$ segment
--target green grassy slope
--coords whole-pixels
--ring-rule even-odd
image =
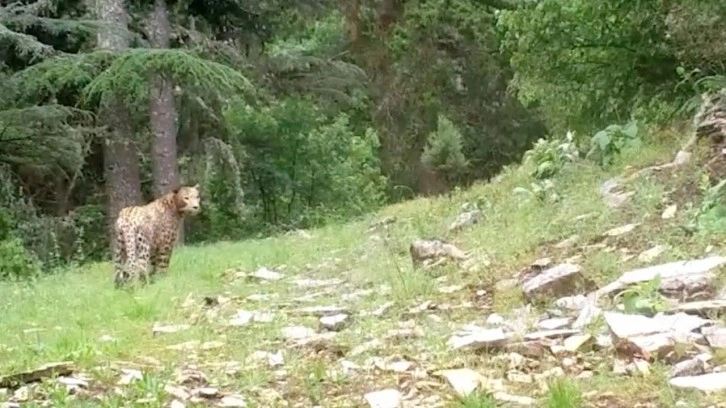
[[[420,199],[389,207],[365,220],[309,231],[309,236],[297,233],[266,239],[182,248],[173,255],[170,275],[132,293],[113,289],[111,266],[107,263],[91,265],[80,270],[41,279],[33,284],[0,284],[0,375],[52,361],[72,360],[93,380],[90,392],[101,399],[70,403],[63,388],[48,384],[40,388],[59,406],[124,406],[142,399],[138,406],[157,407],[168,406],[169,396],[163,391],[164,383],[175,378],[177,369],[190,366],[206,374],[211,384],[223,391],[243,394],[250,406],[281,406],[279,400],[291,400],[290,406],[363,406],[363,393],[397,385],[403,390],[411,386],[411,375],[387,371],[357,371],[342,376],[339,354],[286,347],[280,339],[281,328],[292,324],[317,328],[317,318],[292,314],[291,309],[314,305],[341,305],[355,313],[373,310],[389,301],[395,304],[382,316],[356,316],[351,325],[340,332],[334,342],[342,347],[347,359],[361,365],[370,357],[407,359],[425,370],[456,367],[475,368],[490,378],[503,377],[508,370],[500,358],[450,350],[446,342],[452,333],[467,323],[482,324],[490,312],[503,313],[524,304],[517,288],[494,290],[495,282],[513,277],[535,259],[546,256],[557,262],[578,254],[585,273],[600,285],[631,268],[644,265],[636,257],[623,261],[622,247],[635,254],[658,243],[668,248],[655,262],[701,256],[709,243],[718,246],[716,237],[687,237],[681,228],[688,214],[680,209],[672,220],[660,219],[670,190],[700,177],[694,165],[670,174],[639,178],[631,185],[636,193],[628,206],[610,210],[597,193],[599,185],[612,176],[671,160],[677,148],[672,144],[651,144],[621,157],[607,172],[587,162],[574,163],[553,180],[562,199],[555,204],[517,198],[512,189],[530,186],[529,168],[509,168],[496,183],[476,186],[448,197]],[[680,398],[695,404],[705,403],[698,394],[684,395],[668,388],[656,363],[648,377],[634,378],[611,375],[604,357],[592,357],[593,378],[564,380],[546,394],[537,383],[507,383],[510,393],[535,397],[538,406],[569,406],[582,394],[591,402],[583,406],[634,406],[636,402],[650,401],[661,407],[674,406]],[[478,268],[466,271],[451,265],[426,272],[413,270],[407,248],[415,238],[443,238],[483,259]],[[449,388],[421,380],[418,394],[442,400],[449,406],[492,406],[484,396],[457,402]],[[215,322],[213,312],[224,318],[237,309],[274,312],[272,322],[255,322],[245,327],[225,327]],[[484,202],[484,220],[456,234],[446,230],[465,202]],[[617,251],[585,247],[609,228],[632,222],[642,223],[639,228],[617,240]],[[131,386],[118,386],[124,397],[114,394],[119,368],[143,368],[149,376]],[[285,275],[275,283],[233,278],[234,271],[252,272],[263,266]],[[248,360],[255,351],[283,351],[285,363],[280,368]],[[343,285],[317,288],[297,287],[292,281],[297,278],[344,279]],[[409,316],[406,311],[427,300],[454,307],[446,310]],[[191,324],[192,328],[175,333],[151,335],[154,322]],[[203,296],[221,296],[235,299],[208,312],[202,305]],[[367,232],[369,225],[389,215],[398,218],[386,232]],[[419,335],[407,338],[386,337],[393,329],[420,328]],[[383,345],[354,356],[349,350],[378,338]],[[554,249],[554,244],[575,234],[580,237],[579,244],[569,249]],[[186,352],[166,348],[186,341],[213,342],[205,346],[191,344]],[[240,361],[236,375],[227,375],[217,363]],[[455,285],[464,287],[451,293],[441,293],[440,288]],[[544,361],[533,372],[544,372],[553,366]],[[268,294],[269,300],[246,299],[255,294]],[[672,197],[682,204],[692,197]],[[482,298],[475,295],[479,289],[487,290]]]

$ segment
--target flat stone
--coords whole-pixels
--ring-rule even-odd
[[[676,204],[672,204],[667,207],[666,208],[662,213],[661,218],[664,219],[670,219],[674,217],[676,213],[677,209],[677,205]]]
[[[250,277],[265,281],[276,281],[280,280],[284,277],[281,273],[273,271],[265,267],[261,267],[256,271],[251,274]]]
[[[711,327],[706,327],[702,328],[701,332],[705,337],[710,347],[716,349],[726,349],[726,328],[713,326]]]
[[[390,388],[378,391],[370,392],[364,395],[364,399],[368,404],[370,408],[398,408],[401,406],[402,396],[398,390]]]
[[[670,385],[677,388],[690,389],[695,389],[706,392],[716,392],[726,390],[726,372],[721,372],[717,373],[713,373],[695,376],[690,376],[676,377],[669,380]]]
[[[633,315],[614,312],[604,312],[603,315],[608,326],[613,334],[619,338],[627,338],[656,333],[678,332],[685,333],[690,332],[701,327],[712,323],[711,321],[683,313],[679,313],[671,315],[657,315],[653,317],[648,317],[640,315]]]
[[[561,329],[557,330],[552,330],[540,331],[528,334],[524,336],[524,339],[528,341],[545,339],[550,339],[568,337],[575,334],[579,334],[581,330],[571,329]]]
[[[558,297],[570,295],[577,289],[578,284],[584,283],[585,279],[581,272],[581,267],[577,265],[564,263],[547,269],[523,283],[522,288],[524,295],[529,301],[541,296],[553,296]]]
[[[463,368],[459,369],[442,370],[434,373],[436,375],[444,377],[458,395],[463,397],[470,394],[480,387],[483,381],[483,377],[479,373],[467,368]]]
[[[448,342],[449,346],[455,349],[469,348],[472,349],[478,349],[490,347],[500,347],[507,343],[511,337],[511,335],[505,333],[501,328],[489,329],[480,328],[480,329],[459,335],[455,335],[450,338]]]
[[[726,310],[726,299],[717,299],[715,300],[701,301],[697,301],[680,304],[672,308],[671,307],[671,311],[681,312],[685,312],[704,315],[710,312],[715,312],[719,313]]]
[[[697,358],[690,358],[692,359],[685,360],[678,363],[673,366],[670,371],[670,376],[671,378],[687,376],[693,376],[705,374],[706,368],[706,362],[701,359]]]
[[[603,235],[611,237],[615,237],[618,236],[623,235],[632,231],[640,224],[636,223],[630,223],[632,224],[628,224],[608,230]]]
[[[347,314],[340,313],[342,314],[338,314],[327,316],[322,316],[319,320],[321,327],[327,330],[334,331],[339,331],[346,327],[350,322],[350,316]]]
[[[542,330],[553,330],[560,329],[569,325],[571,320],[570,318],[566,318],[556,318],[546,319],[541,321],[537,323],[537,327]]]

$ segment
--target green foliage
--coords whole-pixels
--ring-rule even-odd
[[[25,247],[20,239],[16,238],[0,239],[0,280],[15,279],[25,279],[33,277],[37,275],[39,271],[39,265],[33,256]]]
[[[247,153],[245,163],[246,202],[253,207],[254,218],[264,225],[280,225],[290,227],[306,227],[319,224],[330,218],[341,219],[361,214],[376,208],[383,202],[383,188],[385,180],[381,175],[376,154],[379,142],[376,133],[370,129],[361,135],[355,134],[350,128],[348,117],[343,113],[330,120],[321,115],[312,104],[304,100],[291,98],[282,101],[276,106],[257,109],[241,102],[234,105],[224,114],[232,132],[233,144],[244,146]]]
[[[440,114],[438,118],[437,130],[429,134],[427,144],[421,157],[422,164],[428,168],[433,170],[449,179],[454,180],[462,176],[466,171],[469,165],[469,162],[463,152],[463,136],[448,118]]]
[[[579,155],[579,151],[575,141],[573,132],[567,132],[565,139],[546,139],[542,138],[538,140],[531,149],[524,153],[524,158],[525,162],[534,165],[534,169],[531,174],[536,180],[543,180],[551,178],[557,174],[567,165],[575,161]]]
[[[668,304],[664,296],[660,294],[661,277],[658,275],[650,281],[637,284],[621,292],[615,296],[614,301],[615,302],[622,298],[625,313],[649,314],[653,314],[664,311],[668,309]]]
[[[642,141],[638,134],[638,122],[632,121],[624,125],[611,125],[606,128],[595,133],[591,140],[591,149],[588,153],[588,156],[593,158],[602,166],[607,166],[612,164],[615,158],[627,149],[637,149],[642,145]]]
[[[556,191],[554,183],[549,178],[544,180],[537,180],[530,184],[530,188],[516,187],[513,191],[514,194],[520,197],[525,197],[529,198],[534,197],[539,203],[548,202],[555,202],[559,201],[561,197]]]
[[[549,382],[548,387],[548,391],[545,402],[545,408],[580,408],[583,404],[583,398],[582,393],[578,388],[576,384],[565,378],[558,378]]]
[[[247,78],[240,72],[222,64],[202,59],[185,50],[175,49],[132,49],[122,53],[111,63],[109,67],[91,81],[84,89],[85,96],[91,101],[103,101],[110,96],[120,95],[130,107],[148,101],[150,85],[150,73],[158,73],[173,80],[174,82],[198,95],[212,96],[217,98],[236,94],[249,95],[254,93],[254,88]]]
[[[726,229],[726,205],[723,204],[726,197],[726,179],[720,181],[712,186],[707,173],[703,173],[699,185],[699,189],[704,194],[699,205],[692,214],[688,225],[688,229],[695,230],[705,234],[716,233]]]

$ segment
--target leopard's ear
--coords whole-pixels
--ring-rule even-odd
[[[174,188],[171,192],[176,195],[177,194],[178,194],[181,189],[181,186],[178,186]]]
[[[192,187],[193,189],[198,190],[200,189],[200,187],[198,183],[193,186]]]

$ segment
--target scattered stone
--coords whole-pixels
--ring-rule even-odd
[[[524,336],[524,339],[528,341],[546,339],[551,339],[555,338],[568,337],[572,335],[579,334],[581,330],[571,329],[561,329],[557,330],[549,330],[530,333]]]
[[[720,313],[726,310],[726,299],[714,299],[716,300],[701,301],[697,301],[680,304],[672,308],[671,311],[697,314],[701,315],[705,315],[713,312]]]
[[[666,207],[661,216],[662,219],[670,219],[674,217],[677,210],[677,204],[673,204]]]
[[[442,287],[438,289],[438,292],[444,294],[449,294],[454,293],[458,291],[464,290],[464,286],[460,285],[452,285],[450,286]]]
[[[128,385],[136,381],[143,379],[143,375],[140,370],[131,369],[127,369],[123,368],[125,369],[121,369],[122,375],[117,384],[120,385]]]
[[[247,311],[243,310],[238,310],[233,318],[229,320],[228,325],[233,326],[245,326],[249,324],[252,320],[254,316],[254,312]]]
[[[638,226],[641,224],[635,223],[630,223],[632,224],[627,224],[622,226],[611,229],[607,231],[603,234],[605,236],[614,237],[618,236],[623,235],[632,231]]]
[[[290,326],[282,328],[282,336],[287,340],[299,340],[312,337],[316,335],[316,331],[308,327],[300,326]]]
[[[222,407],[239,408],[243,408],[247,406],[246,401],[244,397],[240,395],[229,395],[222,397],[218,405]]]
[[[656,245],[647,250],[641,252],[638,256],[638,260],[642,262],[648,263],[654,260],[663,253],[667,249],[661,245]]]
[[[560,329],[569,325],[571,320],[572,319],[564,317],[562,318],[554,318],[543,320],[537,323],[537,327],[542,330],[553,330]]]
[[[701,332],[705,337],[710,347],[714,349],[726,349],[726,328],[722,327],[711,326],[702,328]]]
[[[579,335],[574,335],[569,337],[564,340],[563,345],[564,350],[575,353],[573,352],[579,351],[584,348],[587,344],[592,342],[594,339],[592,335],[588,334],[581,334]]]
[[[581,267],[573,264],[560,264],[544,271],[538,275],[526,281],[522,285],[524,295],[529,301],[542,296],[554,296],[559,297],[572,294],[581,285],[585,283],[585,279],[581,272]]]
[[[671,378],[668,383],[675,388],[695,389],[705,392],[714,392],[726,390],[726,372],[720,372],[718,373],[713,373],[695,376],[687,376]]]
[[[616,208],[620,207],[628,202],[634,194],[634,192],[619,191],[623,188],[618,179],[614,178],[606,181],[600,186],[600,193],[606,204],[611,208]]]
[[[372,311],[368,312],[363,312],[359,314],[362,316],[374,316],[379,317],[383,315],[390,310],[393,305],[395,305],[395,302],[391,301],[389,301],[380,306],[376,309]]]
[[[500,328],[490,329],[476,328],[476,330],[453,336],[449,339],[448,344],[454,349],[470,348],[475,350],[477,349],[493,347],[500,347],[507,343],[511,337],[511,335],[507,334]]]
[[[597,290],[588,296],[596,298],[622,289],[630,285],[653,280],[656,276],[660,275],[662,282],[675,278],[684,276],[705,274],[726,263],[726,257],[714,256],[712,257],[687,261],[677,261],[633,270],[625,273],[615,281]]]
[[[554,248],[559,249],[565,249],[573,247],[577,242],[580,238],[579,235],[573,235],[568,238],[560,242],[554,246]]]
[[[25,371],[0,377],[0,388],[12,388],[24,384],[40,381],[45,378],[49,378],[55,375],[60,376],[68,376],[72,374],[75,369],[73,362],[65,361],[45,364],[33,370]]]
[[[582,295],[576,295],[574,296],[563,297],[555,301],[555,306],[559,308],[570,310],[581,310],[586,307],[590,303],[586,297]]]
[[[304,288],[314,288],[323,287],[336,286],[341,284],[345,282],[344,280],[337,278],[332,278],[324,280],[308,279],[299,279],[293,280],[293,284],[299,287]]]
[[[164,391],[168,394],[174,397],[178,400],[184,401],[190,399],[191,395],[185,388],[178,386],[170,384],[165,384]]]
[[[336,315],[341,314],[345,314],[349,313],[347,309],[343,307],[337,306],[313,306],[290,311],[289,313],[293,315],[304,316],[314,316],[318,317]]]
[[[281,273],[270,270],[265,267],[261,267],[256,271],[249,276],[256,279],[264,281],[277,281],[285,277]]]
[[[87,380],[79,378],[61,376],[57,378],[57,382],[70,388],[88,388],[89,384]]]
[[[580,312],[576,320],[572,325],[572,329],[581,329],[585,327],[594,321],[598,317],[602,315],[602,309],[598,307],[593,303],[588,302]]]
[[[665,315],[661,314],[653,317],[648,317],[640,315],[633,315],[614,312],[604,312],[603,315],[607,324],[611,331],[616,337],[621,339],[657,333],[666,333],[670,332],[681,333],[688,333],[701,327],[712,323],[711,321],[683,313],[679,313],[672,315]]]
[[[680,377],[687,376],[693,376],[705,374],[706,370],[706,363],[703,359],[695,357],[678,363],[673,366],[670,371],[670,378]]]
[[[211,387],[203,387],[196,390],[195,389],[195,393],[204,398],[214,398],[218,396],[219,392],[217,388]]]
[[[397,389],[385,389],[378,391],[370,392],[364,395],[365,401],[369,404],[370,408],[399,408],[402,400],[402,395]]]
[[[328,316],[324,316],[319,319],[321,327],[327,330],[332,331],[339,331],[349,325],[351,320],[349,315],[341,313],[342,314],[337,314]]]
[[[182,324],[166,325],[155,323],[152,328],[153,335],[162,334],[167,334],[174,333],[187,330],[192,327],[188,324]]]
[[[99,336],[99,341],[102,342],[116,342],[117,340],[117,339],[107,334],[105,334],[100,337]]]
[[[540,270],[544,270],[545,268],[550,267],[553,263],[551,258],[547,257],[543,258],[541,258],[534,261],[530,264],[530,267],[534,269]]]
[[[168,346],[165,348],[169,350],[180,351],[192,351],[199,347],[201,343],[197,340],[191,340],[189,341],[173,345]]]
[[[477,223],[481,220],[482,216],[482,212],[478,210],[471,210],[461,214],[451,223],[449,227],[449,231],[456,231],[464,229],[466,227],[473,225]]]
[[[467,368],[462,368],[460,369],[454,369],[442,370],[434,373],[435,376],[441,376],[445,378],[459,396],[465,397],[475,391],[482,383],[483,378],[479,373]]]
[[[516,404],[524,406],[530,406],[534,405],[536,401],[532,398],[524,396],[518,396],[499,391],[492,394],[493,398],[498,401],[503,402]]]
[[[463,251],[455,246],[438,240],[416,240],[409,246],[409,251],[414,267],[424,266],[441,261],[446,259],[461,260],[467,259],[467,254]]]
[[[486,320],[486,324],[490,326],[495,326],[493,327],[499,326],[503,324],[505,320],[501,315],[495,313],[491,314],[490,314]]]

